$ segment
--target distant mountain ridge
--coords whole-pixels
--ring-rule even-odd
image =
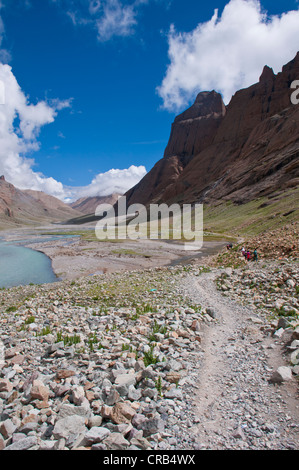
[[[121,195],[117,193],[113,193],[113,194],[105,196],[83,197],[76,201],[69,204],[72,208],[84,214],[90,214],[95,213],[96,208],[101,204],[109,204],[114,205],[117,201],[118,199]]]
[[[299,182],[299,105],[291,104],[291,83],[295,80],[299,80],[299,51],[295,58],[283,67],[281,72],[275,75],[272,69],[265,66],[258,83],[235,93],[229,104],[225,106],[219,93],[213,91],[199,93],[193,105],[188,109],[176,117],[172,125],[170,137],[164,155],[136,186],[132,188],[125,194],[128,206],[134,203],[140,203],[147,206],[151,203],[199,203],[212,204],[221,201],[231,201],[236,204],[243,204],[259,197],[273,194],[277,191],[297,186]]]
[[[26,190],[21,190],[17,188],[12,184],[6,181],[3,175],[0,178],[0,226],[3,228],[21,225],[28,225],[55,222],[60,222],[71,217],[78,217],[82,214],[56,198],[40,191]]]

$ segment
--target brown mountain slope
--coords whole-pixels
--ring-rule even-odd
[[[151,203],[172,202],[186,203],[203,202],[207,204],[228,200],[238,204],[248,202],[262,196],[273,194],[277,191],[298,185],[299,179],[299,105],[292,105],[290,98],[292,91],[289,87],[293,81],[299,79],[299,52],[296,57],[283,68],[276,76],[269,67],[265,66],[259,82],[246,89],[238,91],[232,98],[229,105],[225,107],[219,94],[215,92],[203,92],[198,95],[193,106],[176,118],[173,124],[169,141],[164,156],[138,184],[126,193],[127,204],[140,203],[147,205]]]
[[[0,225],[2,228],[11,227],[18,225],[27,225],[49,222],[57,222],[62,221],[71,217],[76,217],[82,214],[71,208],[66,204],[56,198],[39,191],[25,190],[21,190],[5,180],[4,175],[0,179]]]
[[[101,204],[109,204],[113,205],[117,202],[118,198],[122,195],[118,194],[114,193],[114,194],[106,196],[84,197],[74,202],[69,204],[69,206],[78,211],[84,214],[90,214],[95,213],[96,208]]]

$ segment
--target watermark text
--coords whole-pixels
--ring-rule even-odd
[[[118,200],[117,205],[113,206],[109,204],[101,204],[97,207],[95,215],[101,219],[97,223],[95,230],[96,237],[100,240],[123,240],[127,239],[134,240],[140,239],[161,240],[176,240],[180,242],[180,246],[185,249],[201,249],[203,241],[203,208],[202,204],[185,204],[181,206],[178,204],[173,204],[169,206],[166,204],[152,204],[147,208],[141,204],[133,204],[127,208],[126,197],[123,196]]]
[[[291,83],[290,88],[295,90],[291,95],[291,102],[294,106],[295,105],[299,104],[299,80],[295,80]]]

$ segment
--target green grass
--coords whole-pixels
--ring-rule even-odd
[[[112,253],[115,254],[125,255],[134,256],[139,256],[147,258],[150,258],[151,256],[149,254],[143,253],[138,252],[131,249],[120,249],[116,250],[112,250]]]
[[[238,236],[253,236],[269,230],[283,226],[294,221],[299,220],[299,210],[298,206],[299,194],[299,188],[293,188],[269,197],[262,197],[250,202],[239,205],[230,201],[220,202],[214,205],[204,205],[204,224],[203,241],[219,241],[228,240],[236,242]],[[100,240],[96,237],[95,230],[84,230],[79,230],[45,233],[45,235],[61,235],[65,234],[79,236],[84,241],[89,242],[96,242],[121,243],[126,240],[120,239],[106,239]],[[126,249],[122,250],[114,250],[113,253],[118,254],[147,257],[148,255],[139,253],[133,250]],[[169,240],[173,239],[172,234],[172,220],[170,219],[169,227],[170,229]],[[175,239],[176,243],[185,242],[184,238],[179,239]],[[147,226],[148,237],[150,234],[150,222]]]
[[[27,325],[31,324],[35,322],[35,318],[34,316],[31,316],[27,317],[27,318],[24,323]]]
[[[153,354],[154,347],[152,344],[149,351],[144,353],[143,362],[144,360],[145,367],[147,367],[152,364],[156,364],[158,360],[158,357]]]
[[[204,206],[204,228],[205,232],[216,233],[219,235],[227,235],[254,236],[264,232],[282,227],[287,224],[299,220],[299,209],[298,205],[299,195],[299,188],[294,188],[277,195],[276,197],[263,197],[242,205],[238,205],[234,204],[230,201],[217,204],[213,206]]]
[[[47,335],[51,333],[51,330],[49,326],[47,326],[43,328],[40,333],[37,333],[37,336],[43,336]]]
[[[6,311],[8,313],[17,311],[17,307],[15,306],[11,306],[7,308]]]

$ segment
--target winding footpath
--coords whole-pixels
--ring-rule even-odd
[[[195,365],[198,378],[195,396],[194,388],[189,390],[189,398],[192,402],[195,418],[188,432],[194,448],[215,450],[228,449],[247,449],[254,450],[273,449],[292,450],[299,449],[299,419],[298,384],[295,379],[278,385],[268,382],[273,368],[281,366],[283,359],[281,347],[270,334],[263,330],[264,321],[258,317],[255,312],[224,296],[217,289],[215,281],[220,272],[214,271],[196,278],[191,276],[183,281],[182,288],[191,299],[209,311],[216,321],[205,327],[202,335],[203,359]]]
[[[283,262],[279,265],[257,264],[238,269],[211,269],[201,266],[184,266],[84,277],[72,282],[66,281],[40,286],[22,286],[0,291],[0,450],[186,450],[299,450],[298,370],[299,362],[298,288],[299,270],[296,263]],[[294,366],[284,368],[290,372],[280,383],[273,379],[279,367],[290,366],[290,357]],[[279,307],[278,315],[268,316],[275,306]],[[291,350],[285,347],[294,336],[291,342]]]

